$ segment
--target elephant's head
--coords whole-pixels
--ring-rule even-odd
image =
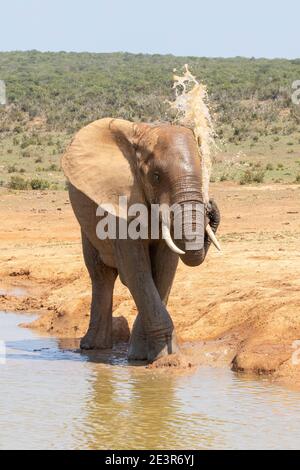
[[[204,259],[212,239],[218,245],[214,234],[220,222],[220,215],[216,205],[212,200],[204,209],[202,191],[202,166],[195,137],[192,130],[184,127],[165,124],[163,125],[135,125],[135,134],[134,143],[136,151],[137,170],[141,185],[144,189],[146,200],[150,203],[170,206],[177,205],[178,209],[182,211],[179,216],[183,224],[188,223],[188,227],[182,227],[182,237],[173,239],[174,231],[168,229],[167,225],[162,220],[164,237],[170,248],[178,253],[185,264],[190,265],[200,265]],[[204,233],[198,233],[196,242],[192,242],[195,231],[195,221],[198,208],[204,219],[198,226]],[[176,221],[176,210],[172,221]],[[194,233],[189,233],[192,229]]]
[[[117,119],[103,119],[91,124],[78,133],[62,161],[64,170],[71,183],[87,195],[97,203],[106,202],[104,195],[108,191],[103,189],[109,184],[111,189],[116,189],[115,185],[121,185],[129,166],[131,175],[131,188],[148,204],[172,205],[176,204],[182,208],[188,208],[186,213],[190,220],[189,227],[193,227],[196,214],[196,204],[203,204],[202,187],[202,165],[195,137],[192,130],[184,127],[165,124],[154,125],[134,123]],[[182,227],[183,238],[179,239],[175,237],[173,230],[168,228],[162,216],[162,226],[164,238],[171,249],[179,254],[185,264],[193,266],[201,264],[204,260],[211,241],[218,244],[214,235],[221,219],[215,202],[211,201],[202,212],[203,222],[200,226],[201,233],[197,234],[197,242],[192,244],[187,227]],[[114,192],[120,194],[121,189]]]

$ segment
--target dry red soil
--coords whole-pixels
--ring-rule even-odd
[[[294,341],[300,338],[300,186],[283,185],[248,187],[229,184],[216,184],[211,186],[211,192],[220,207],[222,218],[219,234],[223,252],[219,253],[212,247],[203,266],[190,268],[180,264],[169,301],[169,309],[184,351],[184,359],[176,357],[158,363],[153,366],[206,364],[231,367],[236,370],[270,375],[272,379],[300,387],[300,365],[294,364],[297,357]],[[79,227],[73,215],[67,192],[26,192],[14,193],[2,190],[0,194],[0,214],[1,226],[0,239],[1,261],[0,267],[1,275],[0,310],[39,312],[39,316],[32,326],[42,332],[62,338],[81,337],[86,330],[89,314],[90,284],[82,258]],[[127,289],[117,281],[114,297],[114,335],[116,340],[126,340],[136,314],[135,306]],[[25,296],[14,296],[13,286],[26,288]]]

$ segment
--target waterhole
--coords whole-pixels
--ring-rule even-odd
[[[272,384],[265,379],[256,380],[237,375],[227,369],[201,368],[195,373],[184,376],[127,365],[125,354],[113,352],[100,355],[97,360],[71,349],[72,345],[52,338],[39,337],[36,333],[17,325],[34,318],[22,315],[0,313],[0,339],[5,347],[5,355],[0,362],[0,449],[218,449],[255,449],[300,448],[300,394]]]

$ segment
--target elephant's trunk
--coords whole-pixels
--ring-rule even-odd
[[[164,233],[165,240],[171,249],[180,255],[183,262],[190,266],[200,265],[204,260],[212,240],[219,250],[220,248],[215,235],[220,220],[219,211],[215,211],[211,204],[205,207],[203,201],[200,180],[194,175],[178,179],[173,187],[172,202],[177,207],[174,211],[173,228],[172,232],[175,244],[169,231],[166,237]],[[167,232],[166,224],[163,223],[163,231]]]
[[[204,261],[205,255],[205,210],[202,201],[187,201],[179,204],[178,209],[174,214],[174,219],[173,230],[175,242],[177,246],[185,252],[181,256],[182,261],[189,266],[195,266],[200,264]],[[179,227],[181,229],[180,233],[176,233]]]

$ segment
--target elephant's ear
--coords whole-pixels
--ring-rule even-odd
[[[86,195],[98,205],[108,204],[118,205],[118,197],[124,195],[132,198],[136,190],[135,178],[136,158],[135,146],[141,136],[148,126],[147,124],[137,124],[119,119],[110,119],[106,118],[93,122],[79,131],[75,136],[62,158],[62,167],[66,176],[72,185]]]

